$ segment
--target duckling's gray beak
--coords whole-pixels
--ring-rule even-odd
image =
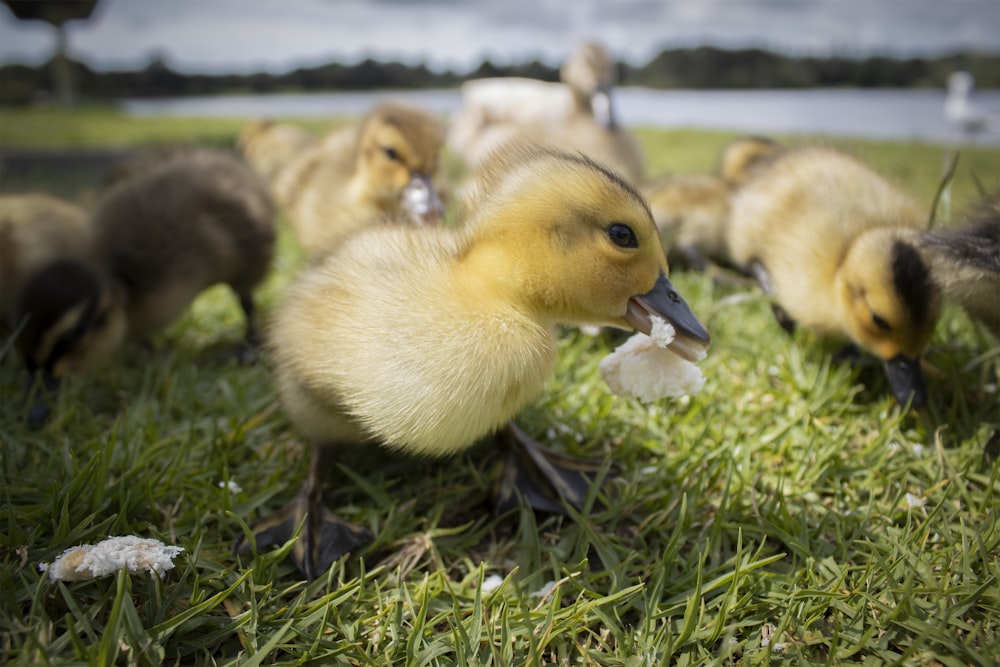
[[[710,336],[707,330],[695,316],[688,305],[674,287],[665,274],[661,272],[652,290],[641,296],[633,297],[628,301],[625,319],[640,332],[650,334],[652,327],[651,315],[659,316],[673,326],[677,337],[667,346],[671,351],[689,361],[696,361],[702,358],[705,350],[710,343]]]
[[[402,207],[410,217],[412,222],[419,226],[436,224],[442,219],[444,208],[428,177],[418,174],[413,174],[401,194]]]
[[[926,404],[927,396],[926,386],[921,370],[919,358],[910,358],[898,353],[896,356],[886,361],[884,365],[892,391],[896,399],[901,405],[906,405],[908,401],[913,409],[920,409]]]

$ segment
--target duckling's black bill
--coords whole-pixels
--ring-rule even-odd
[[[898,353],[896,356],[886,361],[884,365],[891,388],[896,399],[902,406],[909,403],[912,408],[918,409],[926,405],[927,395],[926,386],[921,370],[919,358],[910,358]]]
[[[635,329],[648,335],[652,328],[651,315],[659,316],[673,326],[677,337],[667,346],[671,351],[689,361],[696,361],[703,357],[703,352],[710,342],[710,334],[697,318],[665,274],[661,272],[652,290],[643,295],[631,298],[628,303],[625,318]]]

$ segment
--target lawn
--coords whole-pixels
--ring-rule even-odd
[[[497,460],[488,440],[458,458],[420,461],[377,450],[352,451],[328,477],[328,504],[378,535],[373,545],[338,562],[324,577],[307,584],[280,551],[238,558],[229,547],[247,523],[285,503],[305,477],[308,451],[282,414],[265,364],[238,366],[230,355],[243,327],[233,295],[221,287],[207,291],[152,349],[129,347],[100,372],[67,382],[48,425],[31,431],[21,421],[22,368],[6,336],[0,343],[0,494],[0,661],[6,664],[191,665],[692,665],[825,664],[990,665],[1000,660],[1000,345],[959,311],[947,308],[928,351],[930,403],[919,415],[895,405],[880,367],[835,363],[833,346],[801,332],[789,337],[773,320],[768,302],[756,291],[677,271],[673,281],[713,334],[704,389],[695,397],[644,404],[610,395],[596,367],[622,336],[566,330],[561,338],[559,366],[545,393],[518,418],[522,428],[557,449],[616,462],[621,471],[593,491],[594,511],[568,518],[536,516],[527,509],[495,517],[488,502]],[[229,146],[242,124],[239,120],[131,120],[101,109],[72,114],[0,111],[0,149],[117,149],[179,139]],[[72,546],[130,533],[184,548],[164,576],[119,574],[85,582],[53,583],[37,568]],[[892,177],[929,209],[948,153],[939,145],[811,139],[845,146]],[[651,172],[711,170],[728,133],[641,129]],[[943,223],[1000,177],[1000,149],[962,150]],[[45,189],[88,200],[100,182],[100,171],[88,166],[68,180],[49,163],[29,174],[0,172],[0,190]],[[302,261],[291,239],[283,232],[278,260],[260,299],[265,309],[274,304]]]

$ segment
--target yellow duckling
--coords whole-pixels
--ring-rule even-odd
[[[847,339],[883,360],[894,393],[899,402],[923,405],[927,396],[918,360],[929,341],[939,315],[940,297],[926,262],[918,248],[918,234],[927,227],[927,218],[908,197],[862,162],[831,148],[809,147],[785,151],[735,195],[728,236],[731,255],[777,301],[779,319],[789,330],[795,323],[824,336]]]
[[[709,343],[708,334],[666,277],[667,263],[645,201],[624,179],[587,158],[538,147],[517,146],[498,156],[483,176],[482,198],[459,227],[372,226],[347,240],[320,263],[302,274],[277,312],[269,336],[278,387],[288,418],[314,445],[313,461],[305,485],[287,506],[254,526],[258,548],[289,540],[303,515],[309,515],[294,553],[296,564],[310,578],[325,570],[337,557],[371,539],[367,530],[345,522],[322,507],[320,478],[341,446],[376,443],[411,454],[446,457],[503,428],[516,466],[505,474],[499,502],[510,504],[517,488],[537,507],[550,512],[562,508],[559,498],[580,508],[594,464],[544,449],[510,424],[519,410],[539,394],[552,371],[557,354],[556,323],[594,323],[650,332],[652,313],[672,323],[677,332],[672,350],[690,360]],[[235,548],[245,552],[250,546],[241,537]]]
[[[727,143],[720,154],[717,174],[672,174],[661,177],[645,185],[643,190],[665,247],[678,254],[684,264],[702,272],[712,265],[732,266],[728,248],[727,231],[732,194],[770,161],[780,149],[779,144],[765,137],[739,137]]]
[[[959,304],[972,317],[982,322],[1000,342],[1000,192],[985,198],[964,215],[964,221],[954,227],[939,229],[921,236],[920,244],[930,261],[931,274],[941,289],[945,298]]]
[[[727,264],[728,248],[726,241],[726,227],[730,209],[730,189],[727,183],[717,176],[710,174],[674,174],[662,177],[644,186],[643,190],[664,246],[679,255],[685,265],[700,271],[706,270],[712,263]]]
[[[315,144],[318,140],[310,132],[299,126],[266,119],[253,119],[241,131],[236,143],[236,148],[256,172],[262,176],[267,183],[272,183],[279,173],[299,155]]]
[[[736,138],[725,145],[720,155],[718,171],[721,178],[732,188],[738,188],[745,184],[756,174],[761,172],[773,160],[780,154],[782,147],[777,141],[764,136],[747,136]]]
[[[361,228],[401,212],[414,224],[434,224],[442,217],[443,207],[432,182],[439,171],[439,155],[443,140],[443,127],[433,115],[419,108],[388,102],[375,107],[359,124],[350,151],[330,150],[321,145],[300,156],[281,173],[275,184],[276,197],[287,213],[293,230],[305,251],[314,259],[321,256],[341,240]]]
[[[100,262],[118,279],[126,294],[125,312],[130,337],[142,340],[157,334],[176,320],[200,292],[219,282],[231,285],[247,318],[246,341],[252,347],[255,338],[253,290],[263,281],[270,268],[276,236],[274,206],[261,178],[236,156],[219,150],[189,148],[165,159],[158,165],[136,170],[105,192],[98,203],[94,215],[95,242]]]
[[[14,333],[16,346],[23,357],[29,374],[26,392],[30,395],[37,381],[41,395],[27,413],[29,424],[38,426],[50,415],[47,399],[56,392],[62,378],[97,364],[119,345],[125,334],[125,321],[121,314],[122,293],[97,262],[94,255],[93,232],[86,210],[72,203],[45,194],[0,195],[0,322]]]

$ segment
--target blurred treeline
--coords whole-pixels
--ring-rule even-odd
[[[884,56],[861,58],[837,57],[796,57],[759,49],[725,50],[712,47],[664,50],[643,66],[620,65],[620,84],[661,88],[767,88],[862,87],[943,88],[949,72],[960,69],[972,72],[979,88],[1000,88],[1000,54],[954,54],[931,57],[896,58]],[[466,79],[493,76],[524,76],[551,81],[558,80],[558,68],[537,61],[503,66],[486,61],[466,72],[432,70],[426,66],[368,60],[350,64],[333,63],[311,67],[301,67],[284,73],[224,74],[189,74],[176,71],[156,58],[143,68],[127,71],[94,71],[82,62],[71,62],[72,78],[79,97],[87,102],[131,98],[242,93],[455,87]],[[37,67],[15,64],[0,66],[0,104],[20,105],[44,101],[52,87],[52,61]]]

